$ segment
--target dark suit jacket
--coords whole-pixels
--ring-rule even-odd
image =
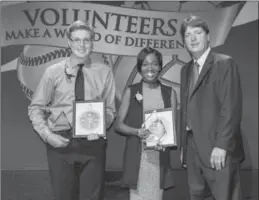
[[[244,156],[242,141],[240,130],[240,125],[242,113],[242,97],[239,73],[238,72],[238,68],[233,59],[229,56],[210,51],[194,88],[189,97],[189,85],[191,74],[191,68],[193,61],[190,62],[183,67],[181,73],[181,103],[180,122],[181,146],[186,150],[187,141],[186,122],[188,97],[190,106],[189,115],[192,124],[194,144],[196,144],[196,148],[201,160],[206,166],[210,166],[210,158],[213,147],[217,147],[227,150],[228,154],[233,156],[233,159],[242,160]],[[184,160],[186,159],[185,155],[186,155],[184,150]]]

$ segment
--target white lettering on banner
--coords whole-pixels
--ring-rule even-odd
[[[163,55],[168,55],[177,54],[185,50],[182,41],[179,30],[182,20],[189,15],[188,13],[168,12],[141,10],[94,4],[89,3],[71,2],[30,2],[2,7],[2,14],[1,19],[5,35],[2,39],[3,46],[22,44],[31,44],[63,47],[67,47],[66,36],[66,27],[76,19],[87,20],[94,26],[96,32],[94,39],[95,46],[94,50],[100,53],[135,56],[144,46],[148,46],[159,49]],[[236,4],[226,8],[220,8],[213,10],[194,13],[201,16],[209,23],[211,31],[211,46],[217,46],[223,44],[226,37],[239,10],[240,4]]]

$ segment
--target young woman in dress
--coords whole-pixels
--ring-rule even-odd
[[[119,109],[115,125],[115,131],[121,135],[126,136],[126,143],[124,155],[124,167],[123,186],[130,188],[130,200],[162,200],[163,192],[166,189],[173,187],[173,180],[170,162],[169,148],[162,148],[158,147],[154,149],[144,149],[141,140],[145,138],[150,134],[149,130],[142,127],[143,119],[143,112],[151,110],[171,107],[175,114],[176,108],[176,94],[175,90],[168,86],[161,84],[158,78],[163,66],[161,53],[154,49],[148,47],[141,50],[137,57],[137,68],[143,79],[138,83],[129,86],[125,91],[123,95],[121,105]]]

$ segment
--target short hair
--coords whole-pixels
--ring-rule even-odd
[[[145,59],[147,55],[152,54],[154,54],[156,57],[158,61],[158,63],[161,68],[160,72],[162,70],[163,62],[162,58],[162,54],[157,50],[150,47],[146,47],[142,49],[139,53],[137,57],[137,68],[139,72],[141,72],[141,68],[142,64]]]
[[[201,17],[193,15],[190,15],[190,16],[184,19],[183,23],[182,23],[180,28],[180,32],[182,39],[183,43],[185,40],[185,33],[188,26],[193,27],[199,27],[203,29],[206,33],[207,34],[209,33],[209,29],[207,24]]]
[[[71,33],[77,30],[85,30],[90,32],[91,39],[95,38],[94,37],[94,28],[87,22],[89,21],[76,20],[78,21],[75,21],[72,23],[70,25],[67,29],[66,36],[67,34],[68,39],[71,39]]]

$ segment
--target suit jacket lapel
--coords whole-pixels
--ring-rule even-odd
[[[186,100],[187,100],[188,100],[190,96],[189,94],[190,90],[189,92],[190,88],[191,76],[193,61],[190,61],[188,64],[187,68],[185,69],[186,71],[186,76],[185,76],[186,78],[184,83],[185,83],[186,90],[185,92]],[[186,101],[186,104],[187,102],[189,101]]]
[[[203,80],[207,74],[210,70],[212,66],[213,60],[213,54],[211,50],[205,62],[200,74],[196,83],[194,87],[193,91],[191,91],[190,99],[192,97],[197,90]],[[190,75],[189,77],[191,77]]]

